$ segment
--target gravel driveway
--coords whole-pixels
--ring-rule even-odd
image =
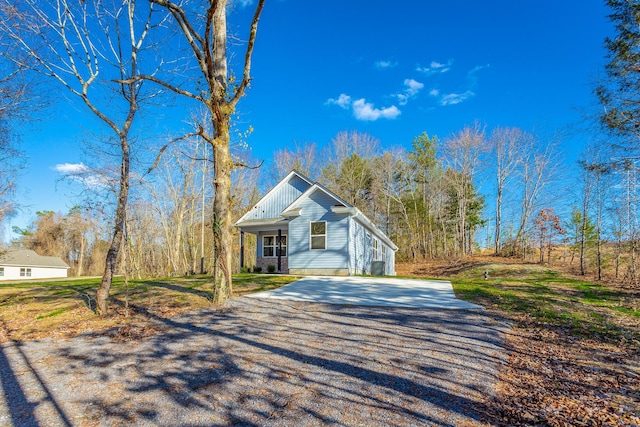
[[[171,319],[154,319],[155,335],[128,341],[121,340],[122,335],[92,337],[84,336],[68,340],[52,339],[0,346],[0,379],[4,393],[0,393],[0,426],[101,426],[124,425],[157,426],[311,426],[328,425],[351,426],[423,425],[446,426],[477,425],[501,362],[504,327],[484,312],[475,310],[443,310],[408,308],[349,306],[281,300],[238,298],[227,302],[220,310],[202,310]]]

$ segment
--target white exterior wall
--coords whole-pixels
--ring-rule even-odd
[[[0,276],[0,280],[25,280],[34,279],[57,278],[67,278],[67,268],[35,267],[30,267],[26,266],[22,267],[18,266],[0,266],[0,267],[4,268],[4,275]],[[31,276],[20,276],[20,268],[31,268]]]

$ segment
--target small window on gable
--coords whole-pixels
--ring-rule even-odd
[[[326,249],[326,239],[327,235],[326,228],[326,221],[320,222],[310,222],[310,249],[319,249],[323,250]]]

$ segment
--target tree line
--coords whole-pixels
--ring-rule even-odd
[[[14,120],[35,104],[37,89],[54,82],[101,122],[105,130],[88,144],[88,149],[99,154],[95,164],[70,176],[88,190],[69,213],[40,212],[32,225],[19,232],[16,244],[39,249],[45,255],[59,255],[71,264],[75,274],[97,274],[103,264],[98,310],[105,314],[110,282],[116,271],[138,276],[164,276],[207,271],[215,275],[216,302],[231,295],[231,272],[237,269],[237,241],[232,224],[267,188],[294,168],[322,183],[365,213],[400,246],[397,259],[411,261],[441,257],[464,257],[480,249],[501,255],[552,263],[555,249],[562,248],[562,262],[577,263],[582,274],[614,266],[616,275],[637,284],[638,228],[637,220],[638,120],[638,18],[632,1],[609,0],[617,35],[605,41],[609,56],[605,78],[594,93],[606,111],[592,121],[603,124],[607,142],[587,149],[574,171],[577,178],[568,180],[557,136],[536,135],[518,128],[501,127],[490,130],[476,122],[442,139],[424,132],[401,147],[385,147],[373,136],[357,132],[342,132],[323,144],[307,143],[280,150],[261,168],[247,168],[255,163],[233,151],[232,116],[250,81],[251,59],[264,0],[258,1],[246,29],[244,43],[227,46],[229,10],[239,3],[223,1],[174,3],[168,0],[95,2],[1,0],[0,42],[3,46],[0,115],[0,157],[3,161],[0,176],[0,221],[12,213],[16,172],[24,165],[10,130]],[[155,146],[147,141],[140,112],[156,103],[173,103],[178,98],[189,108],[191,127]],[[154,152],[152,159],[143,159],[143,152]],[[230,66],[228,57],[241,59]]]

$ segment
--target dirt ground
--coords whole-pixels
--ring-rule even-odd
[[[514,328],[507,334],[508,362],[500,369],[497,393],[490,405],[490,422],[495,425],[518,426],[640,426],[640,346],[637,339],[620,339],[616,343],[598,336],[587,336],[577,335],[570,329],[539,321],[523,312],[507,312],[498,305],[486,304],[487,311],[510,321]],[[512,264],[514,268],[522,268],[521,260],[498,258],[490,256],[479,256],[463,260],[443,261],[429,261],[418,263],[401,263],[396,266],[397,275],[448,278],[455,284],[455,278],[465,277],[466,272],[497,264]],[[600,283],[610,289],[625,293],[638,311],[639,290],[609,282]],[[628,316],[628,320],[622,326],[636,337],[640,332],[640,318]],[[575,267],[553,266],[562,272],[563,277],[575,277]],[[546,268],[532,263],[525,268]],[[565,291],[558,286],[558,292]]]

